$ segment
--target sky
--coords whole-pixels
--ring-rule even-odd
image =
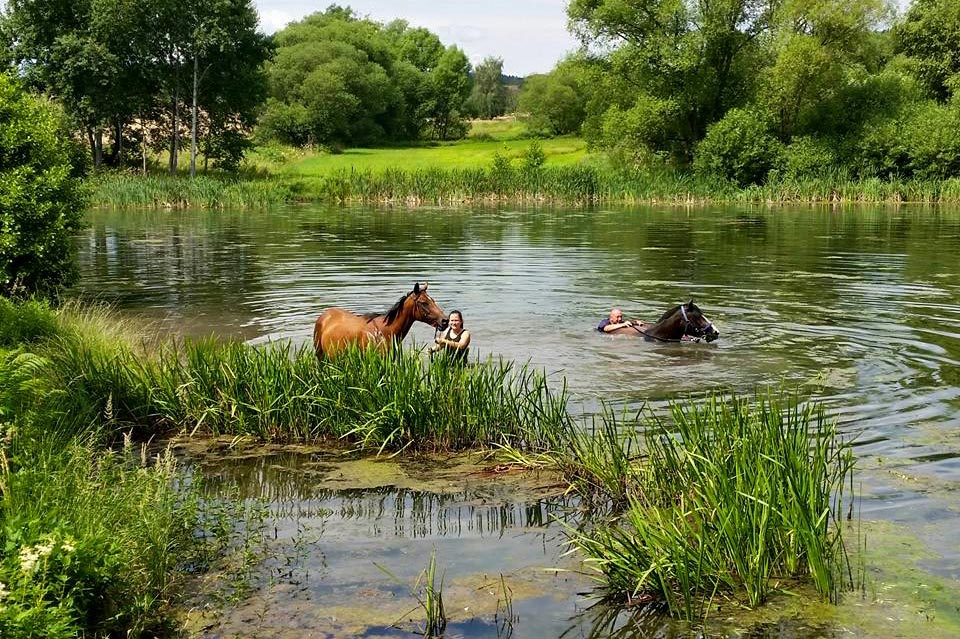
[[[504,74],[519,76],[549,72],[561,58],[578,48],[578,40],[567,31],[566,2],[561,0],[322,0],[253,0],[260,15],[261,30],[271,34],[289,23],[333,4],[351,7],[358,16],[370,18],[378,22],[388,22],[397,18],[405,19],[412,27],[424,27],[438,36],[444,45],[455,44],[464,51],[474,66],[489,56],[502,58]]]

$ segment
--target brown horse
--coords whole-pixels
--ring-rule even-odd
[[[316,321],[313,336],[314,347],[318,358],[334,354],[355,343],[362,348],[373,344],[385,350],[402,341],[416,321],[421,321],[442,330],[447,326],[447,315],[427,293],[428,284],[416,283],[412,291],[406,294],[384,314],[373,313],[360,315],[335,307],[327,309]]]
[[[607,334],[631,335],[644,337],[647,341],[670,342],[703,340],[711,342],[719,338],[719,332],[692,299],[689,303],[676,306],[665,312],[655,324],[632,321],[630,326],[619,328]]]

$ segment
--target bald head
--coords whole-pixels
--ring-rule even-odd
[[[609,315],[609,319],[611,323],[619,323],[623,321],[623,315],[621,309],[613,308]]]

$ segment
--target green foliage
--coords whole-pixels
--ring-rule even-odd
[[[734,108],[721,120],[710,127],[706,136],[697,148],[694,166],[698,172],[730,180],[741,186],[752,184],[762,184],[771,170],[779,167],[782,163],[783,145],[769,133],[766,122],[754,112]]]
[[[829,141],[808,137],[796,137],[785,147],[782,158],[783,175],[788,179],[795,179],[814,176],[823,176],[828,175],[837,168],[837,157]]]
[[[532,132],[548,136],[578,132],[586,116],[586,106],[592,93],[590,89],[591,84],[587,78],[587,69],[574,59],[563,62],[547,75],[530,75],[522,85],[518,99],[517,110],[524,115],[528,126]]]
[[[76,275],[72,234],[81,227],[84,198],[71,161],[72,154],[70,136],[60,127],[61,119],[55,108],[44,100],[27,95],[10,76],[0,74],[0,296],[52,295],[61,287],[72,283]]]
[[[465,105],[465,110],[473,116],[484,119],[489,119],[503,115],[506,108],[506,89],[502,80],[502,68],[503,62],[501,58],[487,57],[475,68],[473,87]]]
[[[22,69],[30,85],[58,99],[73,119],[78,132],[90,142],[94,164],[123,165],[124,155],[144,142],[141,135],[132,135],[131,126],[135,120],[157,132],[160,143],[168,142],[174,161],[179,147],[179,129],[192,101],[192,88],[196,82],[198,106],[205,117],[200,118],[200,136],[214,140],[237,133],[252,124],[254,113],[266,95],[262,65],[271,52],[266,36],[257,31],[257,16],[251,0],[219,0],[215,2],[189,2],[185,0],[146,0],[140,3],[123,0],[21,0],[10,4],[4,34],[11,61]],[[222,151],[209,157],[230,163],[231,156],[222,152],[223,143],[207,145],[211,151]],[[109,130],[113,148],[104,149],[104,133]]]
[[[12,348],[20,345],[34,342],[51,336],[55,333],[57,326],[55,316],[48,303],[42,301],[32,300],[16,303],[8,298],[0,297],[0,348]]]
[[[396,140],[416,139],[430,123],[441,139],[460,136],[459,115],[467,92],[469,65],[462,53],[455,49],[444,49],[435,35],[423,29],[412,29],[402,20],[385,25],[355,16],[351,10],[333,6],[324,12],[316,13],[286,27],[275,36],[276,56],[268,68],[271,96],[261,120],[261,128],[266,135],[291,144],[367,145]]]
[[[951,83],[960,72],[960,4],[950,0],[913,0],[905,18],[895,29],[898,49],[919,62],[918,75],[939,102],[943,102],[956,95],[955,90]]]
[[[851,483],[854,461],[849,445],[842,442],[835,424],[827,420],[822,407],[801,407],[796,400],[759,399],[752,403],[736,398],[711,398],[698,404],[673,404],[669,423],[654,418],[627,428],[607,412],[604,419],[611,425],[602,432],[642,432],[644,462],[623,454],[586,455],[579,485],[611,491],[611,498],[629,504],[620,518],[588,532],[570,531],[574,542],[588,557],[587,561],[602,575],[609,597],[628,601],[642,594],[654,594],[663,600],[672,614],[691,620],[701,618],[718,598],[755,607],[764,602],[782,578],[809,578],[824,597],[836,602],[842,589],[853,587],[847,578],[849,566],[843,540],[844,487]],[[621,469],[614,484],[606,480],[611,459]],[[576,450],[595,450],[596,444],[575,439]],[[626,445],[607,435],[605,448],[622,448]]]
[[[546,161],[546,156],[539,141],[534,140],[522,156],[522,167],[525,172],[531,172],[539,170]]]

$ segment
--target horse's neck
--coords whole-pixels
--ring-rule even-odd
[[[678,320],[678,315],[674,314],[669,317],[657,323],[645,331],[648,336],[660,339],[669,340],[677,340],[682,338],[683,334],[683,323]]]
[[[408,299],[402,306],[400,311],[391,323],[387,323],[385,315],[377,317],[376,321],[381,332],[386,338],[401,341],[405,338],[414,323],[413,303]]]

